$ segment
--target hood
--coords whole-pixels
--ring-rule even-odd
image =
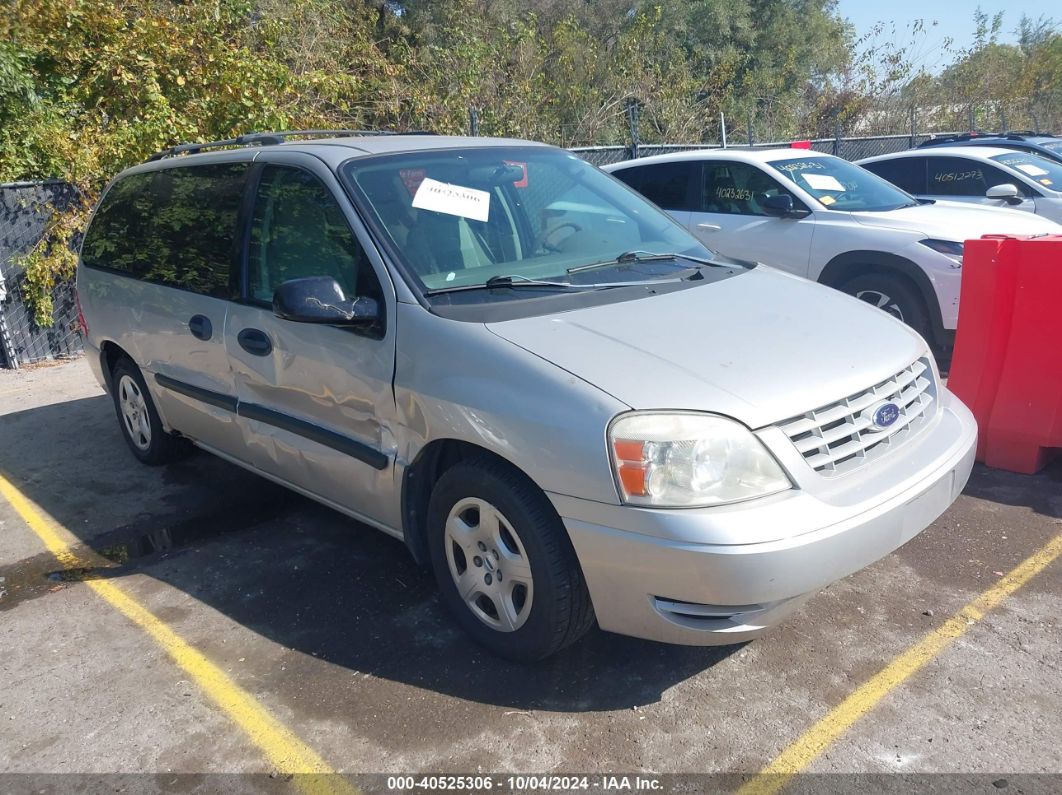
[[[926,237],[958,241],[979,238],[987,234],[1010,234],[1014,235],[1056,233],[1062,232],[1062,226],[1050,220],[1029,212],[1005,208],[988,207],[970,203],[938,201],[930,205],[921,205],[882,212],[852,212],[851,217],[862,225],[916,232]]]
[[[758,428],[835,401],[887,379],[926,353],[926,345],[916,333],[881,311],[835,290],[761,266],[725,280],[666,294],[561,313],[487,324],[491,332],[588,382],[635,409],[686,409],[720,413]]]

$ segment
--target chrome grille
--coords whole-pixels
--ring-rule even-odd
[[[778,424],[810,466],[822,475],[831,476],[851,471],[915,434],[932,417],[936,404],[937,392],[930,363],[923,357],[889,379],[839,401],[824,406]],[[899,418],[891,425],[880,431],[875,429],[869,410],[883,401],[894,402],[899,408]]]

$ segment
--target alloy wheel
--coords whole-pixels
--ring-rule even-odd
[[[902,310],[896,301],[886,293],[876,290],[862,290],[855,293],[855,297],[879,308],[903,322],[905,319]]]

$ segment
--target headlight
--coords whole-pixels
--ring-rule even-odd
[[[775,459],[748,429],[736,422],[719,416],[693,413],[636,413],[619,416],[609,427],[609,440],[614,468],[623,500],[629,504],[662,507],[693,507],[725,504],[773,494],[791,488],[791,483]]]
[[[963,242],[959,242],[935,239],[922,239],[919,243],[940,253],[952,260],[956,265],[961,267],[963,260],[964,246]]]

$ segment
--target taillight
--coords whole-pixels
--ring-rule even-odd
[[[75,298],[78,322],[82,336],[87,337],[88,333],[88,326],[83,313],[79,293],[76,289],[75,291]]]

